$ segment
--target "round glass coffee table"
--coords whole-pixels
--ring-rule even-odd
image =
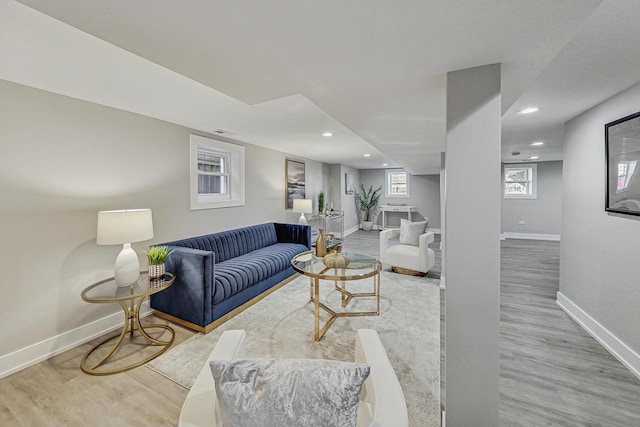
[[[128,287],[118,287],[113,277],[93,284],[83,290],[81,296],[84,301],[92,303],[119,303],[124,311],[125,319],[124,325],[119,335],[112,336],[93,346],[84,356],[81,362],[81,369],[86,373],[94,375],[108,375],[125,371],[140,366],[165,352],[171,345],[175,338],[175,331],[167,325],[147,325],[146,329],[163,329],[170,332],[171,336],[169,340],[159,340],[150,336],[141,324],[139,314],[142,302],[148,296],[166,289],[175,282],[175,275],[171,273],[166,273],[159,279],[150,279],[146,272],[141,274],[136,284]],[[112,369],[99,369],[116,351],[123,343],[125,337],[128,331],[132,340],[134,336],[134,331],[138,331],[147,343],[151,345],[160,346],[158,351],[147,357],[128,365]],[[87,360],[92,353],[117,337],[117,341],[110,350],[96,362],[89,365]]]
[[[298,272],[310,278],[310,299],[314,304],[314,340],[319,341],[338,317],[361,316],[367,316],[380,315],[380,273],[382,269],[382,264],[378,259],[362,254],[351,252],[342,252],[338,254],[347,257],[348,265],[338,267],[325,265],[322,257],[316,257],[311,250],[297,255],[291,261],[292,267]],[[320,280],[334,281],[334,288],[341,293],[341,304],[344,309],[354,297],[376,297],[376,310],[367,312],[359,311],[337,311],[320,302],[319,294]],[[355,293],[349,292],[346,288],[346,282],[373,277],[373,292]],[[324,326],[320,327],[320,309],[326,311],[330,317]]]

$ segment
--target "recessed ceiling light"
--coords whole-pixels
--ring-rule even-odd
[[[537,141],[530,144],[532,146],[540,146],[544,145],[544,142],[540,141]]]
[[[367,153],[362,156],[366,157],[370,157],[370,154]]]
[[[529,157],[529,160],[535,160],[539,159],[539,156],[533,156]]]
[[[382,166],[388,166],[388,163],[383,163]]]
[[[537,107],[527,107],[529,108],[525,108],[517,112],[519,113],[516,114],[530,114],[539,111],[539,108]]]
[[[324,132],[322,135],[325,137],[329,137],[333,136],[333,133],[331,132]]]

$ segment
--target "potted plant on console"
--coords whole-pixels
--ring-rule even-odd
[[[168,257],[173,251],[168,249],[167,246],[152,246],[146,254],[148,259],[149,269],[149,279],[157,279],[163,276],[165,272],[165,262]]]
[[[374,191],[372,185],[367,191],[362,183],[360,190],[356,191],[354,198],[356,210],[361,212],[361,217],[362,227],[365,231],[369,231],[372,229],[373,223],[378,213],[378,205],[382,189],[382,185],[375,190]]]

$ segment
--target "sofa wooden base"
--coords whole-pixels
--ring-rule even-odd
[[[161,318],[165,319],[174,323],[192,330],[204,333],[208,333],[255,304],[264,298],[299,276],[301,275],[297,273],[292,275],[238,307],[209,324],[204,326],[204,327],[157,310],[154,310],[154,315]]]
[[[417,276],[425,276],[427,273],[399,267],[392,266],[392,271],[401,274]]]

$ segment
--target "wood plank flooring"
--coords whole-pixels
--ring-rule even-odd
[[[140,367],[118,374],[106,376],[93,376],[83,373],[79,367],[82,357],[91,346],[103,338],[89,342],[0,380],[0,427],[19,426],[39,427],[60,426],[78,427],[97,426],[176,426],[180,410],[188,390],[145,367]],[[195,333],[176,325],[172,325],[176,333],[175,346]],[[113,367],[126,362],[130,352],[122,351],[114,355]],[[161,319],[149,316],[142,323],[167,323]]]
[[[559,280],[559,242],[520,240],[510,239],[501,242],[501,265],[500,418],[502,426],[599,426],[616,427],[640,426],[640,381],[556,305]]]
[[[502,426],[640,426],[640,381],[556,306],[555,299],[558,288],[559,242],[507,240],[502,242],[501,307],[501,343],[500,414]],[[101,377],[85,375],[79,368],[80,359],[92,343],[88,343],[0,380],[0,426],[175,426],[187,390],[145,367],[141,367],[116,375]],[[345,238],[345,249],[378,256],[378,233],[359,231]],[[440,265],[439,234],[431,247],[436,251],[436,265],[430,273],[430,277],[439,277]],[[194,333],[175,325],[176,345]],[[441,367],[443,371],[445,358],[443,341]],[[164,322],[152,316],[144,321]],[[443,340],[444,317],[441,309],[441,324]]]

